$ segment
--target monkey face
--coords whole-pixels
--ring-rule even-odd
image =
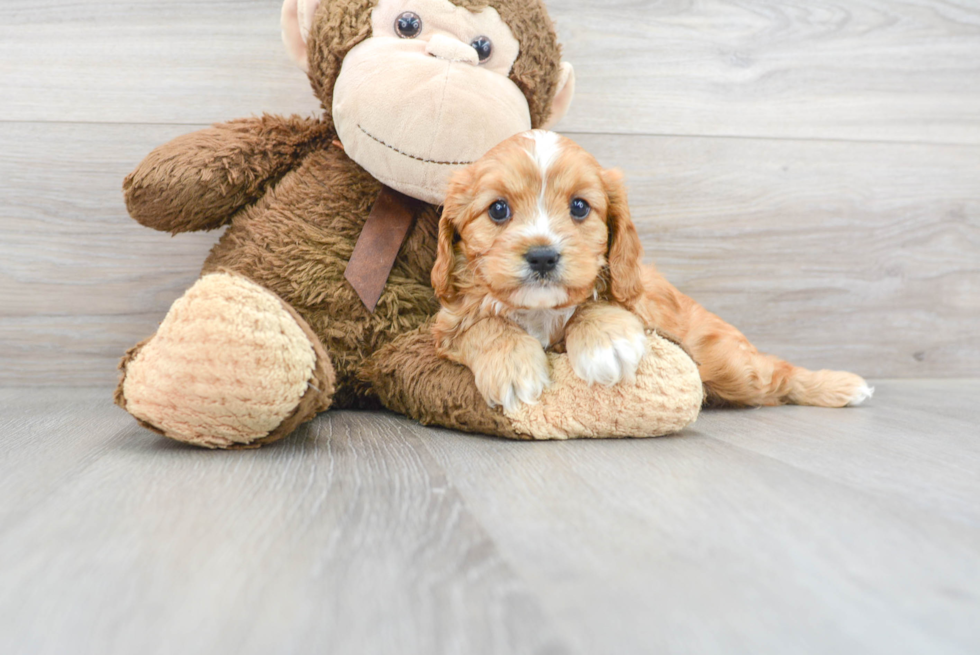
[[[348,52],[333,90],[333,117],[338,136],[349,156],[383,183],[403,193],[436,204],[442,204],[449,179],[455,171],[474,162],[497,144],[532,127],[528,100],[509,76],[521,46],[494,7],[472,12],[447,0],[379,0],[371,16],[372,35]]]

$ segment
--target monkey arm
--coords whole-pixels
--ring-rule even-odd
[[[334,134],[327,125],[315,119],[264,115],[260,117],[235,120],[179,137],[151,152],[124,181],[123,188],[127,209],[133,218],[147,227],[173,233],[215,229],[227,223],[236,212],[258,200],[268,188],[298,164],[309,153],[315,149],[328,146]]]

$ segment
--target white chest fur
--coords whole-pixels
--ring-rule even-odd
[[[521,310],[510,313],[508,317],[520,326],[533,337],[539,341],[545,349],[559,338],[575,311],[575,307],[570,308],[559,309]]]

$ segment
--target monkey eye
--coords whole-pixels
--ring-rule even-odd
[[[577,220],[582,221],[590,215],[592,209],[589,203],[583,199],[579,198],[572,199],[570,206],[570,211],[573,218]]]
[[[493,50],[492,42],[488,37],[482,36],[475,39],[470,45],[477,51],[480,63],[487,61],[491,57]]]
[[[395,29],[397,33],[401,38],[412,39],[416,38],[422,32],[422,21],[420,17],[413,12],[403,12],[396,20],[395,25]]]
[[[503,224],[511,218],[512,214],[509,204],[506,200],[501,199],[492,204],[489,209],[489,216],[496,224]]]

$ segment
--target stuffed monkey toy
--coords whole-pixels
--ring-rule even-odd
[[[436,255],[438,220],[449,176],[513,134],[555,124],[567,110],[574,92],[574,71],[562,60],[552,23],[540,0],[285,0],[282,33],[289,52],[306,71],[324,110],[319,118],[265,116],[232,121],[181,137],[153,151],[124,182],[125,201],[132,217],[145,226],[172,233],[228,227],[205,262],[201,277],[171,308],[155,334],[125,354],[115,400],[147,428],[176,440],[211,448],[257,447],[289,435],[297,426],[329,408],[390,408],[427,424],[519,439],[658,436],[679,430],[697,417],[704,396],[696,364],[679,346],[653,333],[635,383],[589,387],[575,376],[565,355],[550,353],[554,383],[538,402],[509,413],[487,406],[467,369],[436,356],[429,323],[439,308],[429,279]]]

